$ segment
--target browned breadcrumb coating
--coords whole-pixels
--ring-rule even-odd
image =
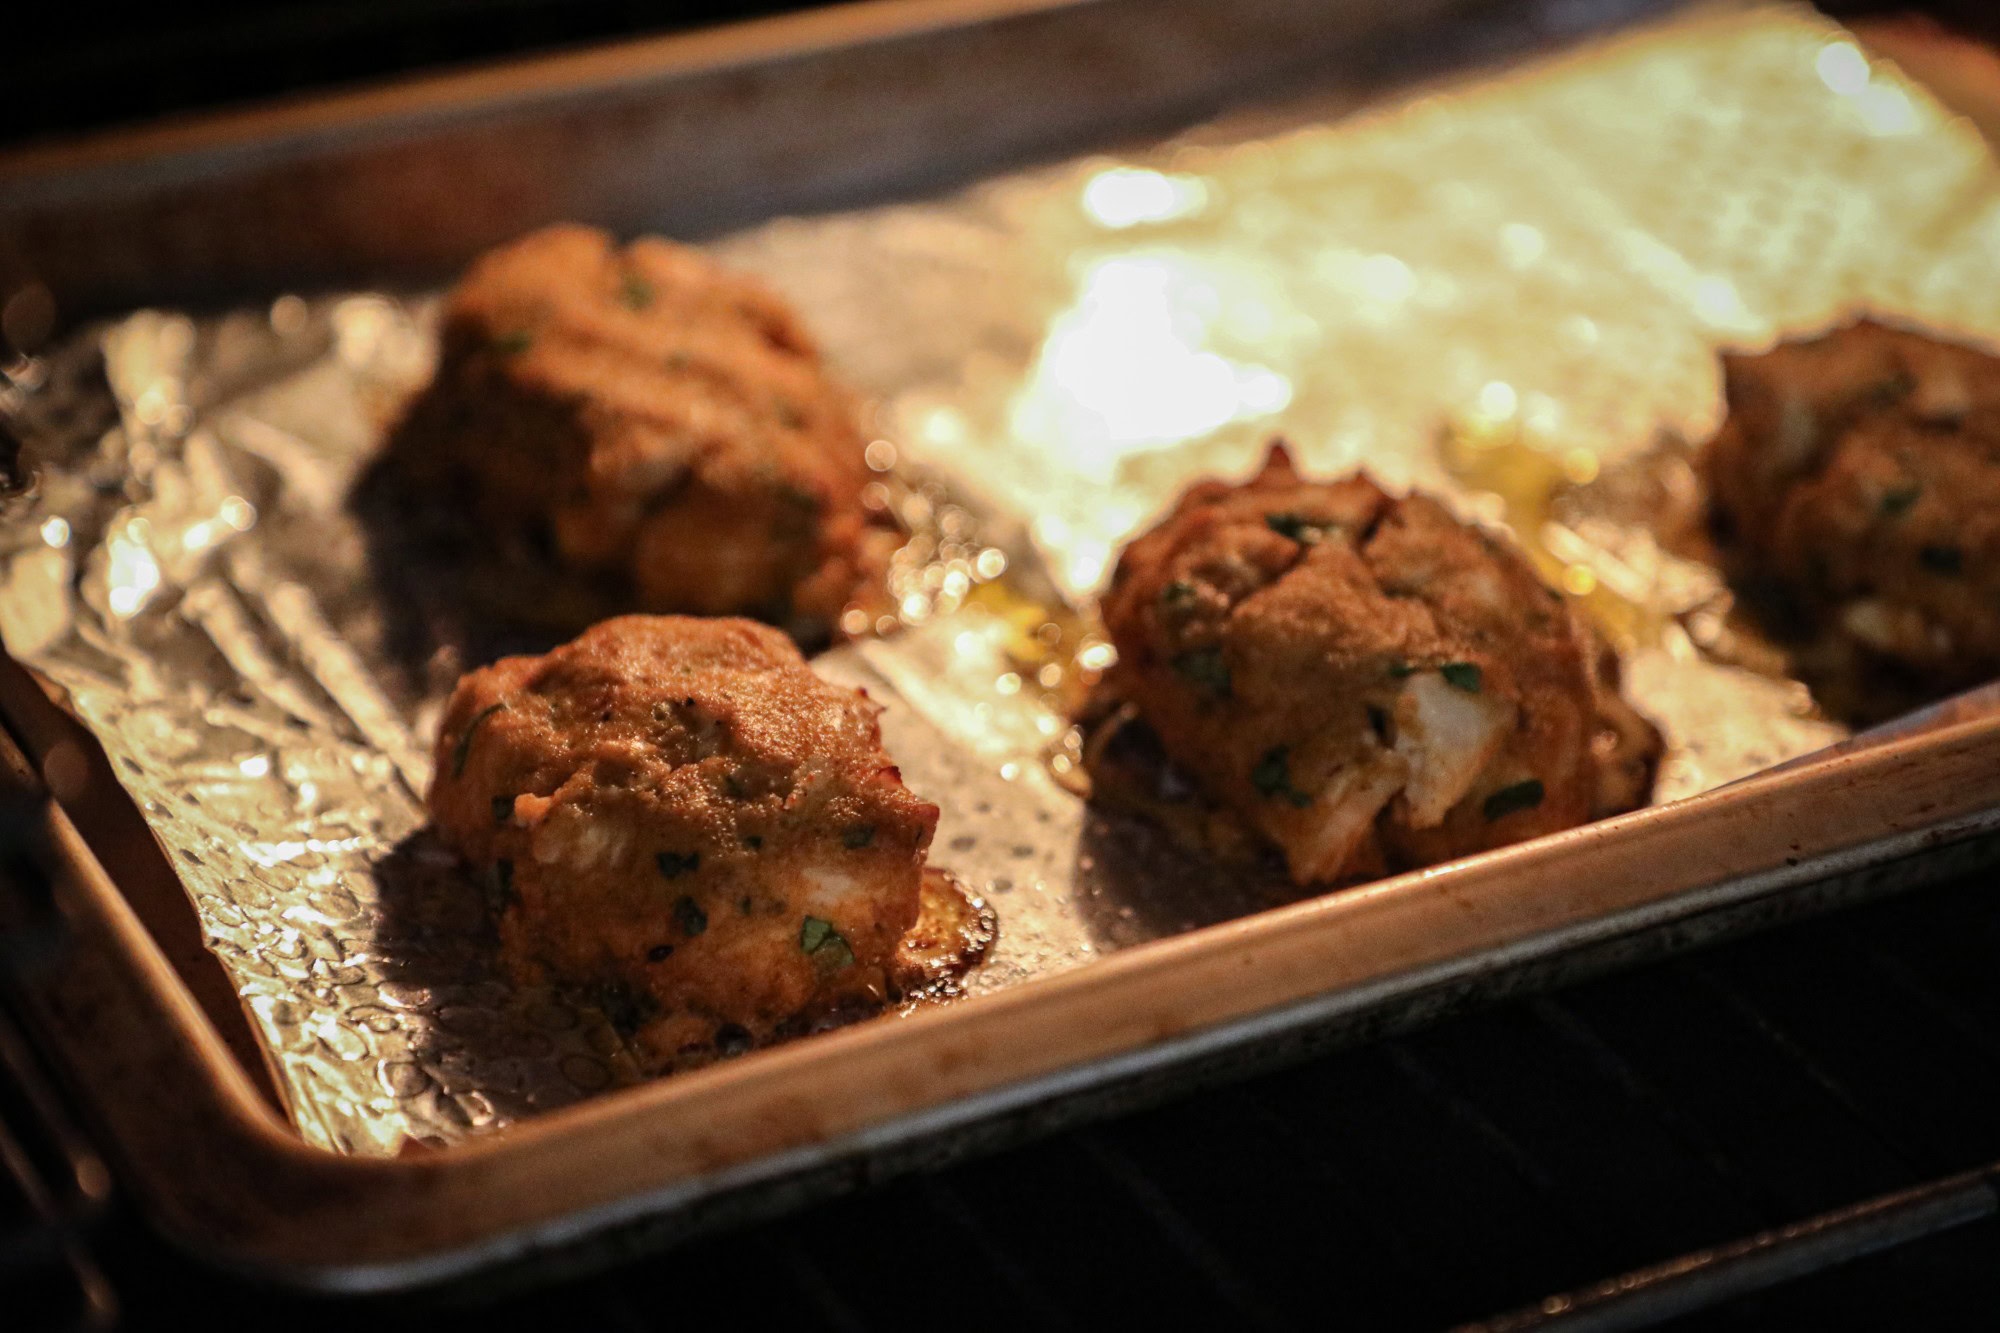
[[[501,953],[517,978],[559,982],[593,992],[651,1069],[669,1067],[689,1049],[766,1040],[784,1022],[857,998],[878,998],[893,950],[918,917],[920,881],[939,810],[909,791],[880,743],[876,704],[816,676],[783,633],[749,620],[632,616],[607,621],[542,657],[510,657],[463,677],[446,707],[436,748],[429,809],[442,837],[488,877],[501,898]]]
[[[1942,694],[2000,675],[2000,359],[1974,348],[1864,320],[1812,339],[1785,343],[1762,355],[1723,356],[1727,418],[1704,456],[1714,511],[1729,560],[1753,594],[1779,593],[1796,632],[1809,641],[1802,666],[1836,711],[1869,717],[1921,698]],[[1882,669],[1896,681],[1868,679]]]
[[[632,609],[746,615],[823,632],[880,564],[885,540],[860,498],[868,477],[853,401],[826,374],[812,342],[785,305],[753,280],[720,267],[694,249],[649,236],[620,248],[602,231],[556,225],[489,252],[474,263],[445,302],[439,369],[397,438],[416,479],[467,505],[501,538],[533,536],[570,570],[626,582]]]
[[[1120,657],[1106,685],[1136,706],[1173,761],[1280,849],[1298,883],[1328,882],[1446,860],[1574,825],[1644,803],[1660,747],[1658,733],[1618,698],[1616,662],[1566,600],[1544,586],[1524,557],[1421,494],[1394,499],[1363,474],[1328,483],[1301,478],[1282,446],[1274,446],[1261,472],[1246,483],[1204,482],[1187,491],[1167,518],[1124,550],[1102,610]]]

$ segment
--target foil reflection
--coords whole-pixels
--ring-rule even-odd
[[[1095,223],[1108,229],[1124,229],[1146,223],[1167,222],[1197,214],[1208,204],[1210,193],[1207,183],[1198,177],[1121,165],[1100,171],[1089,178],[1081,193],[1081,208]]]
[[[1054,319],[1010,418],[1014,436],[1085,480],[1110,481],[1123,457],[1210,434],[1228,423],[1271,417],[1291,403],[1290,380],[1267,366],[1226,356],[1213,347],[1246,305],[1259,312],[1275,299],[1268,274],[1251,265],[1230,274],[1181,253],[1162,251],[1117,256],[1088,264],[1075,302]]]

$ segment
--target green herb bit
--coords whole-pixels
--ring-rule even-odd
[[[513,865],[510,859],[497,860],[493,868],[493,890],[496,903],[503,910],[519,900],[513,888]]]
[[[496,702],[476,714],[467,725],[453,749],[452,774],[454,778],[462,777],[468,760],[473,740],[481,725],[493,714],[506,708],[505,702]]]
[[[1193,583],[1179,579],[1168,582],[1161,590],[1160,599],[1162,605],[1171,608],[1184,607],[1194,602],[1197,596],[1197,589]]]
[[[1869,386],[1862,394],[1863,399],[1880,406],[1892,405],[1916,389],[1915,378],[1906,372],[1899,371]]]
[[[497,796],[492,799],[492,810],[495,823],[501,825],[506,825],[512,821],[515,800],[514,796]]]
[[[1219,644],[1185,652],[1172,659],[1172,669],[1184,679],[1216,698],[1228,698],[1232,691],[1231,674]]]
[[[622,281],[619,296],[621,303],[629,309],[636,311],[646,309],[652,302],[655,293],[652,285],[643,277],[636,274],[627,274]]]
[[[799,940],[799,948],[810,955],[823,945],[828,937],[837,934],[831,923],[824,919],[808,915],[803,920]]]
[[[699,868],[701,861],[701,852],[696,851],[687,853],[663,852],[656,855],[656,862],[662,876],[668,879],[674,879],[685,873],[693,872]]]
[[[1420,668],[1410,663],[1399,661],[1390,664],[1387,673],[1391,679],[1405,679],[1417,673]]]
[[[1537,808],[1545,797],[1544,784],[1538,779],[1528,779],[1496,790],[1483,801],[1482,810],[1486,819],[1491,822],[1517,812]]]
[[[1925,569],[1941,575],[1956,576],[1963,572],[1963,554],[1957,547],[1941,545],[1924,546],[1919,552],[1919,560]]]
[[[1289,776],[1289,747],[1280,745],[1267,751],[1252,770],[1251,781],[1256,790],[1268,799],[1283,799],[1297,808],[1303,809],[1311,804],[1311,797],[1292,786]]]
[[[1921,487],[1915,483],[1906,483],[1888,489],[1881,496],[1878,507],[1882,517],[1898,517],[1906,513],[1915,505],[1921,494]]]
[[[635,990],[622,980],[607,980],[592,988],[592,997],[608,1022],[622,1034],[629,1036],[658,1011],[657,1002],[650,996]]]
[[[828,920],[807,915],[803,920],[799,940],[799,948],[821,966],[833,970],[851,965],[855,962],[855,957],[849,944]]]
[[[820,498],[812,492],[790,484],[780,484],[777,493],[782,506],[776,514],[773,527],[776,535],[784,539],[795,539],[810,536],[813,530],[813,523],[821,511]]]
[[[689,896],[683,895],[673,904],[672,913],[676,925],[689,937],[695,937],[704,933],[708,925],[708,917],[704,910]]]
[[[748,834],[742,838],[743,847],[751,851],[760,851],[763,846],[763,838],[756,834]]]
[[[526,352],[532,347],[534,340],[533,332],[526,329],[516,329],[499,335],[492,341],[494,350],[504,356],[516,356]]]
[[[1482,670],[1477,664],[1462,661],[1443,664],[1439,669],[1441,674],[1447,683],[1468,693],[1477,694],[1481,692],[1482,682]]]
[[[842,838],[843,845],[850,850],[859,850],[871,846],[876,836],[876,829],[873,825],[859,824],[848,827],[843,833]]]
[[[1266,514],[1265,520],[1266,526],[1277,533],[1303,545],[1316,544],[1324,538],[1328,530],[1328,526],[1293,513]]]

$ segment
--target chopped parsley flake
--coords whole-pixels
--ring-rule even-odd
[[[1166,607],[1179,607],[1189,605],[1196,599],[1197,590],[1191,582],[1177,579],[1169,582],[1164,586],[1160,594],[1160,600]]]
[[[1315,544],[1324,538],[1328,526],[1293,513],[1266,514],[1265,520],[1266,526],[1275,532],[1303,545]]]
[[[813,523],[821,508],[820,498],[812,492],[790,484],[781,484],[777,491],[781,506],[775,517],[773,529],[777,536],[786,540],[794,540],[809,536],[813,530]]]
[[[502,825],[507,824],[512,821],[515,798],[511,796],[497,796],[492,799],[492,810],[495,823]]]
[[[701,852],[695,851],[687,853],[661,852],[656,857],[656,862],[663,877],[670,879],[676,878],[682,874],[697,870],[701,862]]]
[[[1885,517],[1898,517],[1909,511],[1921,496],[1921,486],[1912,482],[1893,487],[1883,492],[1878,506],[1880,514]]]
[[[673,905],[672,913],[676,924],[687,936],[694,937],[703,934],[708,927],[708,917],[704,910],[690,896],[682,895]]]
[[[1398,661],[1390,664],[1387,673],[1391,679],[1404,679],[1416,673],[1420,669],[1411,663]]]
[[[592,997],[610,1024],[622,1034],[631,1035],[657,1012],[658,1004],[652,997],[636,991],[622,980],[607,980],[592,988]]]
[[[1267,751],[1252,770],[1251,781],[1256,790],[1268,799],[1283,799],[1299,809],[1311,805],[1311,797],[1292,786],[1289,776],[1289,747],[1280,745]]]
[[[473,740],[482,723],[495,713],[506,708],[505,702],[496,702],[481,711],[472,718],[453,749],[452,774],[454,778],[462,777],[468,760]]]
[[[513,888],[513,863],[507,859],[499,859],[493,867],[493,883],[494,897],[499,907],[503,910],[518,900]]]
[[[515,356],[526,352],[533,346],[534,334],[527,329],[517,329],[497,336],[493,342],[494,349],[503,356]]]
[[[1468,693],[1476,694],[1480,693],[1482,684],[1482,670],[1477,664],[1462,661],[1443,664],[1438,670],[1448,684]]]
[[[1919,552],[1919,560],[1925,569],[1941,575],[1955,576],[1963,572],[1963,554],[1957,547],[1940,545],[1924,546]]]
[[[1900,371],[1870,385],[1861,396],[1881,406],[1891,406],[1916,388],[1916,379],[1905,372]]]
[[[636,274],[627,274],[623,280],[620,291],[620,302],[628,308],[635,311],[642,310],[650,305],[654,296],[653,286],[646,279]]]
[[[1536,808],[1542,803],[1545,793],[1543,783],[1537,779],[1528,779],[1496,790],[1485,799],[1481,809],[1488,821],[1495,821],[1513,813]]]
[[[1227,698],[1232,692],[1231,675],[1219,644],[1183,652],[1171,660],[1172,669],[1184,679],[1216,698]]]
[[[855,958],[850,946],[829,920],[807,915],[803,920],[799,940],[800,950],[812,957],[819,966],[836,969],[854,964]]]
[[[859,850],[869,847],[874,841],[876,830],[873,825],[859,824],[848,827],[842,834],[843,845],[850,850]]]

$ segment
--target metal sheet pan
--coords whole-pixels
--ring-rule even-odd
[[[1672,922],[1685,937],[1787,910],[1790,892],[1838,871],[1826,895],[1907,879],[1939,864],[1921,852],[1974,838],[1994,827],[1996,726],[1990,717],[1949,724],[1882,746],[1528,846],[1147,944],[1188,921],[1144,924],[1105,937],[1118,955],[1058,973],[1017,961],[1052,951],[1026,933],[1029,949],[992,972],[993,993],[943,1012],[815,1039],[726,1068],[619,1094],[515,1126],[496,1138],[372,1165],[341,1161],[305,1145],[270,1117],[239,1064],[229,1068],[207,1024],[57,810],[46,813],[52,858],[83,933],[108,946],[99,985],[140,991],[150,1019],[179,1027],[152,1051],[96,1027],[101,1005],[64,1008],[58,996],[51,1012],[97,1067],[85,1075],[115,1104],[131,1080],[108,1078],[119,1058],[187,1087],[190,1115],[175,1131],[222,1151],[218,1138],[252,1171],[217,1173],[201,1185],[176,1177],[159,1127],[121,1127],[152,1143],[157,1201],[200,1245],[234,1261],[321,1281],[366,1286],[430,1277],[629,1217],[666,1217],[684,1226],[727,1205],[768,1205],[841,1176],[852,1164],[905,1160],[912,1147],[981,1123],[1019,1125],[1025,1109],[1165,1076],[1184,1077],[1202,1060],[1223,1065],[1366,1014],[1406,1016],[1547,964],[1546,973],[1628,953],[1638,931],[1657,941]],[[1275,127],[1299,124],[1297,107],[1247,135],[1241,126],[1146,156],[1053,169],[974,190],[991,212],[1089,188],[1089,181],[1128,181],[1169,192],[1195,181],[1231,182]],[[841,337],[857,304],[836,280],[832,291],[798,293],[833,342],[858,349],[852,369],[888,400],[898,433],[915,442],[982,398],[979,386],[961,379],[960,402],[897,392],[896,374],[871,382],[867,352],[895,339],[879,332]],[[842,669],[914,704],[912,715],[963,722],[959,681],[925,665],[923,633],[852,656]],[[724,244],[737,261],[798,273],[829,253],[847,253],[866,231],[841,219],[760,229]],[[1765,753],[1709,754],[1683,743],[1678,793],[1710,786],[1837,735],[1773,698],[1781,740]],[[1616,295],[1689,296],[1726,328],[1758,319],[1740,289],[1733,307],[1698,277],[1599,254],[1595,282],[1609,272],[1630,280]],[[1058,582],[1088,585],[1117,530],[1080,527],[1103,509],[1078,510],[1068,534],[1040,533]],[[1838,35],[1785,15],[1730,29],[1738,39],[1768,35],[1808,55]],[[1457,367],[1470,394],[1431,384],[1421,412],[1469,396],[1470,411],[1505,417],[1480,366]],[[42,220],[110,186],[44,177],[29,204]],[[1939,179],[1978,178],[1959,143],[1933,126],[1923,137]],[[1177,485],[1172,469],[1120,475],[1121,498],[1136,513]],[[1351,454],[1353,440],[1409,432],[1392,412],[1317,442],[1323,455]],[[1358,251],[1359,271],[1333,278],[1364,296],[1397,275]],[[1179,455],[1183,465],[1230,464],[1249,431]],[[962,795],[1020,778],[941,768],[937,780]],[[922,221],[927,204],[856,215],[878,230]],[[1366,454],[1369,462],[1430,480],[1421,452]],[[396,1210],[397,1226],[360,1234],[340,1209]],[[1420,111],[1401,112],[1377,151],[1408,151]],[[185,189],[212,205],[242,184],[226,171]],[[985,814],[1003,824],[1012,803],[1066,816],[1046,792],[1037,802],[1001,796]],[[985,739],[975,725],[947,738],[976,760]],[[284,153],[267,148],[261,166],[300,183]],[[1704,668],[1660,650],[1657,670],[1688,675]],[[1684,412],[1694,396],[1671,377],[1661,395]],[[1481,220],[1522,222],[1518,210],[1468,207]],[[1915,294],[1947,302],[1934,317],[1968,317],[1950,309],[1948,283]],[[19,724],[37,701],[15,692],[9,714]],[[1503,96],[1484,113],[1488,123],[1518,112]],[[1632,406],[1633,422],[1673,415]],[[1311,157],[1311,133],[1285,146]],[[1306,124],[1323,121],[1331,104],[1322,97]],[[952,745],[919,744],[923,754],[952,755]],[[865,260],[848,265],[846,282],[869,273]],[[1141,432],[1135,455],[1161,453]],[[995,768],[1019,757],[987,748]],[[69,975],[57,992],[90,984]]]

